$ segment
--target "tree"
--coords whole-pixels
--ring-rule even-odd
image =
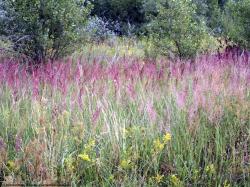
[[[197,8],[196,13],[197,11],[197,16],[202,17],[206,20],[206,24],[210,31],[208,31],[214,35],[219,36],[220,36],[222,32],[222,14],[224,7],[225,4],[227,0],[194,0],[192,1],[196,4]]]
[[[167,55],[171,53],[177,54],[180,59],[192,57],[200,50],[202,45],[202,41],[209,36],[207,33],[206,28],[205,21],[197,17],[195,4],[190,0],[158,0],[158,14],[153,21],[150,27],[154,42],[154,44],[160,53]]]
[[[63,56],[69,54],[73,49],[82,39],[81,29],[86,21],[90,10],[90,4],[86,6],[85,1],[81,0],[24,0],[20,1],[18,0],[3,0],[3,5],[2,5],[5,15],[3,16],[5,19],[1,18],[0,25],[3,25],[1,33],[7,37],[13,42],[14,50],[26,55],[31,58],[36,62],[45,62],[46,59],[51,59],[53,60]]]
[[[224,34],[230,39],[234,42],[240,45],[241,47],[250,49],[250,0],[246,0],[236,1],[230,0],[226,5],[223,22],[224,30]]]

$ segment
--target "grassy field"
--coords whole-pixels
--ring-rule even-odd
[[[3,184],[60,184],[94,186],[219,186],[223,187],[236,186],[250,186],[250,62],[247,54],[237,57],[232,53],[217,55],[206,55],[198,57],[193,61],[180,61],[172,62],[162,59],[154,61],[128,55],[124,54],[116,57],[78,57],[51,64],[47,64],[37,68],[29,68],[24,65],[19,65],[18,60],[6,59],[0,65],[0,168]]]

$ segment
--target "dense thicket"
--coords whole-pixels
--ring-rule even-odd
[[[134,29],[132,31],[137,34],[142,32],[145,33],[145,29],[144,28],[145,24],[149,23],[151,19],[152,15],[154,16],[158,14],[160,10],[156,10],[158,5],[164,3],[169,3],[169,0],[120,0],[122,1],[116,0],[92,0],[94,7],[92,11],[92,15],[97,15],[95,16],[101,17],[107,20],[117,21],[123,26],[119,29],[120,34],[127,34],[127,30],[129,29],[129,25],[132,25]],[[213,29],[218,26],[221,14],[221,10],[223,9],[225,5],[228,0],[191,0],[187,1],[197,6],[196,12],[197,16],[205,18],[209,27]]]
[[[250,49],[250,0],[246,0],[238,1],[236,2],[231,0],[227,5],[226,9],[224,13],[224,32],[226,36],[240,46],[244,48],[246,48]]]
[[[84,2],[72,0],[62,0],[58,1],[50,0],[21,0],[23,1],[3,0],[1,6],[2,14],[0,24],[1,25],[0,31],[1,35],[6,37],[13,42],[13,46],[14,50],[29,57],[37,62],[41,62],[47,59],[56,59],[71,52],[74,48],[75,44],[81,42],[81,31],[87,18],[89,7],[84,6]]]
[[[158,15],[153,19],[151,27],[152,39],[155,45],[160,53],[168,55],[169,53],[176,54],[180,58],[193,57],[202,47],[202,43],[204,38],[209,38],[206,26],[205,21],[202,17],[196,17],[196,5],[190,1],[184,0],[174,1],[176,0],[169,0],[167,1],[163,1],[157,5]]]
[[[13,43],[13,49],[18,52],[26,55],[37,61],[42,61],[47,58],[55,59],[68,54],[74,50],[77,43],[83,44],[82,38],[87,35],[93,38],[99,37],[90,41],[102,41],[111,35],[144,37],[149,38],[157,52],[165,55],[170,53],[181,58],[189,58],[201,52],[208,50],[213,43],[218,37],[230,40],[243,48],[250,48],[250,0],[181,0],[177,1],[171,0],[66,0],[59,1],[51,0],[24,0],[20,1],[10,0],[2,0],[0,3],[0,34],[3,41],[3,36]],[[87,26],[85,26],[88,13],[90,13]]]

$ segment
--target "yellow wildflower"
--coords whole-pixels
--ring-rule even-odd
[[[14,161],[8,161],[7,164],[8,169],[10,170],[14,170],[15,169],[15,165]]]
[[[90,162],[91,162],[91,160],[89,156],[90,155],[88,155],[84,153],[85,154],[79,154],[78,157],[85,161]]]
[[[205,171],[209,174],[215,174],[215,169],[213,164],[209,164],[206,168]]]
[[[156,182],[157,183],[161,183],[163,179],[164,175],[161,175],[157,174],[154,178]]]
[[[174,186],[179,186],[181,183],[180,179],[175,175],[171,175],[170,181],[172,182]]]
[[[223,184],[223,187],[230,187],[231,186],[229,182],[226,180],[225,180]]]
[[[163,142],[162,144],[161,141],[158,139],[154,141],[154,150],[157,152],[161,152],[163,150],[164,146]]]
[[[72,158],[73,157],[70,157],[66,158],[64,162],[67,169],[72,172],[73,171],[75,170],[74,162]]]
[[[111,181],[114,181],[114,175],[111,174],[109,177],[110,182]]]
[[[170,133],[166,133],[163,138],[163,142],[166,143],[171,140],[171,136],[172,137]]]
[[[122,160],[120,163],[120,167],[123,169],[129,169],[131,166],[131,161],[129,160]]]
[[[85,147],[86,148],[93,148],[95,145],[95,140],[94,139],[90,139],[88,143]]]
[[[93,148],[94,148],[96,143],[94,139],[90,139],[86,145],[85,146],[85,152],[91,152]]]

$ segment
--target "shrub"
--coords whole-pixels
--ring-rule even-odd
[[[11,49],[13,44],[8,40],[6,38],[2,37],[0,37],[0,59],[3,58],[14,56],[15,56],[15,54],[13,50]]]
[[[81,31],[91,7],[90,4],[84,5],[84,1],[66,0],[57,1],[49,0],[45,1],[37,0],[25,0],[19,1],[5,0],[2,6],[4,16],[1,16],[0,25],[3,25],[0,31],[14,43],[13,49],[28,56],[37,62],[43,62],[48,58],[53,60],[65,55],[69,54],[76,45],[76,44],[80,43],[83,36]]]
[[[152,23],[149,27],[151,31],[154,45],[158,50],[160,54],[167,55],[173,54],[178,56],[180,59],[192,57],[196,55],[196,53],[200,51],[204,38],[208,38],[210,37],[207,31],[206,25],[204,20],[197,18],[196,13],[196,8],[195,4],[191,1],[182,0],[178,1],[170,0],[158,3],[158,14],[155,18]]]
[[[250,0],[234,1],[232,1],[232,0],[227,3],[225,11],[223,18],[224,34],[236,43],[240,45],[241,47],[250,49],[250,31],[249,33],[250,27]]]

